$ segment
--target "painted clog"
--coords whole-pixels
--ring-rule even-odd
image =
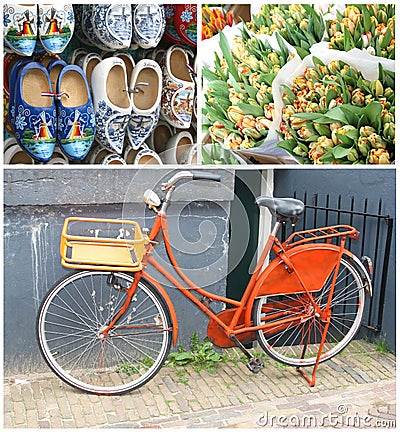
[[[182,131],[170,138],[167,143],[166,150],[161,156],[165,163],[170,164],[177,164],[186,163],[185,156],[189,150],[193,147],[193,139],[191,134],[187,131]]]
[[[57,93],[57,83],[59,75],[61,71],[67,64],[64,60],[52,59],[47,66],[47,69],[49,73],[53,93]]]
[[[4,125],[7,131],[12,133],[13,130],[9,122],[8,115],[10,96],[10,89],[9,80],[11,72],[14,66],[18,61],[23,59],[24,57],[18,55],[13,53],[9,53],[4,56],[3,71],[3,115]]]
[[[67,165],[69,164],[69,160],[68,159],[60,149],[56,146],[52,156],[50,160],[47,164],[48,165]]]
[[[13,52],[22,56],[32,56],[35,50],[38,29],[37,28],[38,20],[36,4],[28,4],[24,5],[20,4],[3,4],[3,33],[5,46],[7,47]]]
[[[41,64],[37,62],[30,62],[22,67],[16,82],[14,106],[15,110],[14,127],[15,136],[20,146],[34,159],[39,162],[48,162],[52,155],[56,142],[56,109],[53,97],[52,96],[50,78],[46,68]]]
[[[24,151],[21,148],[17,143],[16,138],[11,138],[12,142],[9,144],[5,142],[4,159],[4,164],[8,165],[21,164],[27,164],[31,165],[34,164],[34,160]]]
[[[73,50],[68,54],[67,61],[68,64],[77,64],[80,60],[83,57],[88,54],[88,51],[84,48],[78,48],[74,50]]]
[[[116,57],[111,57],[103,60],[94,68],[92,75],[92,88],[96,125],[96,137],[97,141],[107,148],[119,154],[122,153],[124,138],[127,126],[132,110],[132,104],[128,94],[128,87],[125,62],[120,58]]]
[[[138,4],[132,6],[133,32],[132,38],[134,42],[136,42],[139,47],[146,49],[157,47],[164,33],[166,23],[165,16],[164,6],[156,4]]]
[[[85,76],[82,69],[75,65],[68,65],[60,71],[57,83],[57,116],[58,126],[57,139],[59,147],[68,158],[72,160],[82,160],[87,154],[94,140],[96,127],[95,126],[94,109],[90,90]]]
[[[166,149],[166,145],[168,141],[175,133],[174,128],[170,124],[163,120],[160,120],[146,141],[149,147],[153,150],[158,154],[162,154]]]
[[[195,86],[193,79],[188,67],[189,61],[187,54],[181,47],[175,45],[169,48],[164,55],[162,65],[163,81],[163,85],[161,107],[161,114],[164,119],[173,126],[178,128],[185,129],[189,128],[191,124],[194,100]]]
[[[128,49],[130,47],[132,38],[132,23],[131,4],[101,4],[92,6],[92,24],[95,34],[102,44],[112,50]]]
[[[132,74],[136,64],[131,54],[127,52],[117,52],[113,55],[120,58],[125,62],[127,77],[127,82],[130,83],[132,78]]]
[[[126,165],[125,160],[120,156],[116,154],[111,152],[100,145],[95,147],[88,155],[87,161],[91,164],[112,165]]]
[[[62,4],[61,6],[51,5],[44,5],[40,4],[38,9],[39,17],[38,36],[41,43],[46,52],[57,54],[62,53],[68,45],[72,38],[75,26],[75,20],[72,4]]]
[[[83,13],[84,5],[80,4],[73,4],[73,9],[75,20],[76,26],[75,24],[74,34],[82,43],[86,45],[90,45],[90,42],[85,35],[83,31],[82,18],[83,20]]]
[[[190,46],[197,46],[197,4],[180,4],[176,6],[174,17],[174,26],[177,34],[182,41],[184,43]]]
[[[107,46],[98,38],[97,33],[95,33],[94,26],[92,18],[93,17],[94,9],[96,5],[88,4],[84,4],[82,11],[81,24],[84,35],[87,39],[88,43],[92,46],[106,51],[111,51],[116,50]]]
[[[195,144],[187,150],[182,157],[179,164],[195,165],[199,164],[198,157],[198,146]]]
[[[126,148],[124,152],[124,159],[128,165],[132,165],[130,164],[137,165],[163,165],[161,158],[152,150],[146,147],[142,147],[135,150],[129,145]]]
[[[102,61],[102,57],[99,54],[95,53],[88,53],[78,59],[76,64],[82,69],[85,75],[88,82],[89,87],[91,87],[91,79],[94,68]]]
[[[162,75],[161,70],[158,64],[152,60],[144,59],[138,62],[133,72],[130,85],[131,98],[132,102],[132,113],[128,124],[127,135],[129,141],[134,150],[141,146],[157,125],[159,119],[162,84]]]
[[[183,42],[181,39],[178,35],[175,28],[174,22],[174,18],[175,12],[177,5],[173,4],[164,4],[165,15],[166,21],[165,32],[164,30],[163,40],[167,42],[175,44],[179,44]]]
[[[19,60],[13,65],[9,74],[9,95],[8,118],[8,123],[13,133],[14,128],[16,108],[15,105],[15,92],[17,81],[18,81],[20,72],[23,67],[31,62],[31,60],[26,58],[21,58],[23,59]]]

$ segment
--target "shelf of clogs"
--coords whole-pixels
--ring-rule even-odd
[[[5,115],[4,164],[81,164],[126,165],[196,164],[200,158],[197,152],[197,122],[195,98],[195,82],[197,46],[197,6],[193,4],[172,5],[138,5],[132,4],[82,5],[60,4],[51,5],[4,5],[4,36],[5,42],[4,97]],[[35,95],[23,93],[28,86]],[[33,110],[28,102],[38,101]],[[50,84],[44,89],[48,80]]]

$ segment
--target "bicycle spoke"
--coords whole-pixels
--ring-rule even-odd
[[[365,301],[362,278],[358,273],[347,261],[342,259],[337,274],[335,285],[332,285],[334,269],[319,291],[311,293],[315,302],[321,310],[321,315],[317,315],[313,305],[306,293],[272,295],[258,300],[254,309],[254,325],[268,325],[267,329],[257,331],[257,337],[261,347],[269,354],[277,360],[295,366],[314,365],[321,348],[321,361],[325,361],[340,352],[351,340],[361,324],[361,319]],[[327,303],[330,296],[332,296],[328,312]],[[290,318],[294,321],[282,323],[282,319],[286,320]],[[323,342],[323,334],[327,335]]]

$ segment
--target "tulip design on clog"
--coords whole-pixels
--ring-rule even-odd
[[[163,58],[162,66],[163,80],[163,85],[161,105],[161,113],[164,119],[174,127],[185,129],[189,128],[191,124],[194,100],[194,89],[195,85],[190,71],[189,60],[186,51],[178,46],[172,46],[166,52]]]
[[[112,57],[102,60],[94,69],[92,75],[92,85],[93,99],[95,111],[96,129],[96,140],[105,147],[119,154],[123,153],[122,152],[127,125],[132,111],[132,104],[128,94],[128,90],[126,68],[124,61],[120,58],[116,57]]]
[[[33,55],[35,49],[37,38],[37,5],[4,4],[3,9],[3,26],[4,41],[5,45],[17,54],[24,56],[29,56]]]
[[[75,24],[73,8],[71,4],[63,4],[61,8],[54,5],[39,5],[39,15],[40,19],[39,23],[38,32],[39,38],[44,49],[49,53],[62,53],[70,42],[73,35]]]
[[[132,147],[136,149],[140,147],[155,128],[159,120],[162,82],[162,75],[161,70],[158,64],[152,60],[143,59],[137,63],[132,75],[130,87],[131,88],[132,112],[128,125],[127,136]]]
[[[133,28],[133,40],[142,48],[147,49],[156,47],[160,42],[165,30],[166,23],[164,7],[163,5],[151,4],[140,4],[132,6]]]
[[[88,84],[82,69],[74,65],[68,65],[62,69],[59,75],[57,83],[57,94],[59,99],[57,103],[57,110],[58,128],[57,137],[60,148],[67,157],[72,160],[82,160],[87,154],[94,140],[95,132],[95,126],[94,109]]]
[[[56,142],[56,109],[52,95],[51,88],[50,78],[48,73],[44,66],[36,62],[32,62],[25,65],[21,70],[16,82],[14,108],[15,108],[14,127],[15,136],[19,145],[35,160],[41,162],[48,162],[52,155]]]

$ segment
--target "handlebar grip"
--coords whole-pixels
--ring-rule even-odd
[[[193,171],[192,173],[193,177],[193,180],[202,180],[217,181],[217,182],[221,181],[221,175],[208,172]]]

